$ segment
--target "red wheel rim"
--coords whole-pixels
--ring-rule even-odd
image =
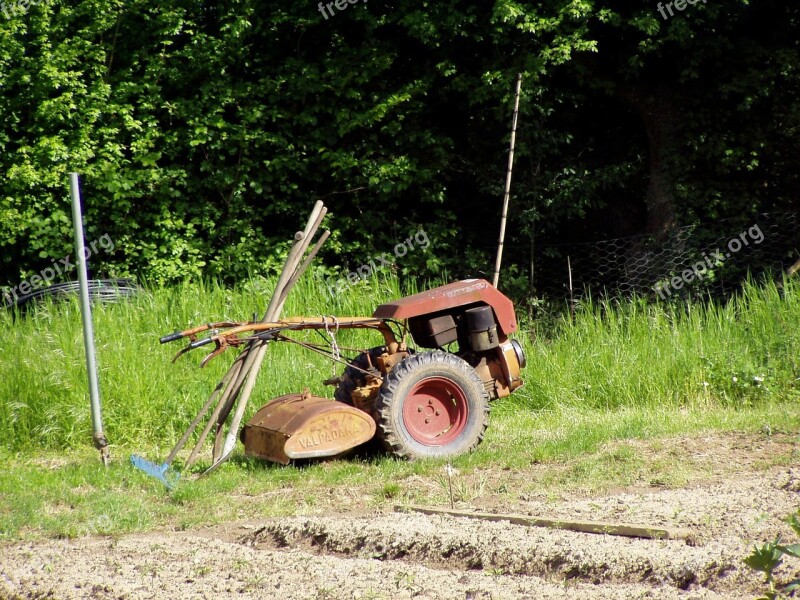
[[[403,418],[406,429],[414,440],[424,445],[435,446],[445,445],[456,439],[465,429],[469,412],[466,395],[459,385],[449,379],[438,377],[431,377],[418,382],[412,389],[403,403]]]

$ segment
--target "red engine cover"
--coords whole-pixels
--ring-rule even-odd
[[[371,316],[378,318],[389,318],[402,320],[455,308],[484,303],[492,307],[500,332],[506,336],[516,331],[518,327],[512,301],[483,279],[473,279],[453,283],[380,305]]]

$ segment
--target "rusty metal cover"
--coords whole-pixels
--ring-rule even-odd
[[[375,435],[376,424],[370,415],[354,407],[334,400],[303,394],[290,394],[275,399],[260,409],[243,429],[241,435],[246,454],[286,464],[292,459],[304,459],[336,456],[369,440]]]
[[[372,315],[377,318],[407,319],[422,315],[430,314],[449,309],[473,304],[484,303],[492,307],[500,330],[506,336],[517,330],[517,322],[512,301],[483,279],[472,279],[453,283],[380,305]]]

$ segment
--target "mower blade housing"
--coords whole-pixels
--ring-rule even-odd
[[[354,407],[334,400],[299,393],[282,396],[273,400],[259,410],[242,430],[241,437],[247,455],[289,465],[290,460],[319,458],[336,456],[368,441],[376,434],[376,424],[370,415]]]

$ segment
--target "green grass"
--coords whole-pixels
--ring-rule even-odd
[[[800,358],[800,330],[795,325],[800,314],[800,298],[797,285],[789,285],[782,291],[771,283],[763,286],[747,285],[742,294],[725,305],[649,305],[639,300],[618,306],[610,303],[584,306],[577,315],[573,326],[562,321],[530,350],[529,386],[520,395],[532,409],[557,406],[608,408],[623,406],[748,406],[772,400],[795,402],[799,396]]]
[[[264,313],[274,282],[255,280],[234,291],[215,284],[198,284],[150,291],[131,301],[95,307],[94,319],[106,435],[112,443],[168,446],[181,434],[233,360],[236,350],[223,354],[201,371],[198,366],[208,349],[199,349],[171,365],[171,357],[182,347],[181,342],[160,346],[158,340],[162,335],[212,321],[247,320]],[[0,313],[6,348],[0,367],[0,445],[12,450],[76,448],[86,443],[91,427],[79,307],[76,301],[40,305],[33,313],[23,316]],[[256,389],[250,412],[270,398],[307,387],[318,394],[331,393],[321,382],[333,374],[332,364],[323,357],[289,344],[272,344]],[[299,284],[288,300],[283,315],[371,315],[377,303],[375,299],[398,297],[397,280],[371,281],[374,287],[331,299],[321,283],[310,278]],[[337,335],[340,345],[381,345],[381,335],[349,331]],[[305,339],[318,340],[313,332],[306,332]]]
[[[66,536],[146,530],[155,527],[186,528],[209,522],[404,502],[446,503],[450,493],[441,462],[408,463],[386,458],[333,461],[297,469],[270,465],[239,457],[212,476],[195,481],[187,478],[171,493],[127,465],[128,454],[137,450],[154,459],[164,457],[236,355],[230,350],[201,371],[197,367],[205,351],[200,349],[171,365],[170,358],[180,345],[159,346],[157,338],[165,333],[214,320],[243,320],[263,311],[273,282],[258,280],[232,290],[211,283],[152,290],[131,301],[94,308],[106,434],[112,444],[113,464],[104,470],[93,452],[79,312],[76,302],[44,304],[27,315],[0,314],[5,341],[0,369],[0,538],[44,534]],[[703,473],[703,467],[680,466],[668,457],[646,458],[619,440],[648,440],[713,432],[782,433],[793,435],[800,429],[800,412],[797,408],[800,346],[800,288],[787,282],[784,287],[748,285],[741,296],[724,305],[693,306],[648,305],[641,303],[585,305],[570,319],[558,320],[545,331],[534,331],[537,322],[525,323],[519,336],[529,354],[523,389],[494,404],[489,434],[477,452],[454,461],[460,473],[452,483],[457,500],[473,503],[491,494],[512,505],[526,494],[577,488],[585,490],[628,485],[679,485]],[[331,363],[296,346],[272,344],[249,409],[250,414],[271,397],[308,387],[315,393],[331,395],[321,382],[333,374]],[[374,280],[332,300],[321,283],[309,277],[290,296],[284,315],[369,315],[378,303],[402,295],[396,280]],[[341,346],[366,347],[380,344],[379,336],[363,332],[341,332]]]
[[[117,534],[161,527],[180,530],[234,520],[357,509],[384,508],[392,503],[447,504],[450,496],[443,461],[405,462],[386,457],[331,461],[300,468],[272,465],[240,456],[207,478],[195,479],[189,473],[172,492],[127,464],[128,448],[116,448],[111,466],[103,469],[94,451],[84,448],[66,453],[43,452],[0,455],[0,540],[34,536],[74,537],[90,534]],[[660,486],[685,484],[693,479],[724,475],[717,466],[691,465],[684,458],[661,452],[652,457],[640,453],[638,448],[618,445],[617,440],[635,440],[725,432],[746,432],[758,438],[767,424],[774,436],[800,429],[800,412],[779,405],[759,408],[676,411],[667,409],[563,410],[540,413],[502,411],[494,418],[486,439],[476,452],[452,461],[458,472],[452,480],[455,500],[481,506],[487,495],[513,510],[521,499],[541,494],[559,494],[569,490],[594,491],[632,485]],[[787,463],[787,452],[763,457],[764,466]]]

